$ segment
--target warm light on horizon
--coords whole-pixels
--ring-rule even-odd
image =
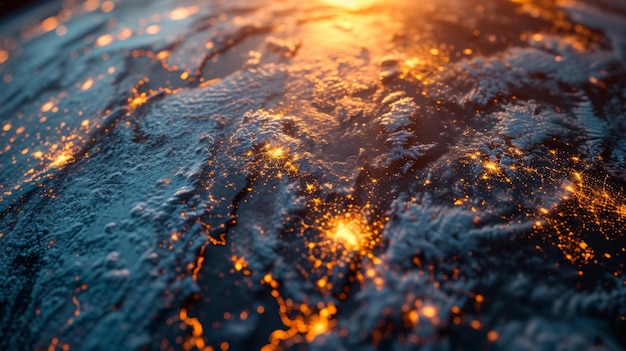
[[[375,0],[322,0],[322,2],[331,5],[338,7],[344,8],[350,10],[357,10],[365,8],[370,6],[374,4]]]

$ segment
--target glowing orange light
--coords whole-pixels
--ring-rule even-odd
[[[202,246],[201,247],[200,252],[196,261],[195,266],[192,271],[192,278],[194,281],[197,280],[204,261],[204,253],[206,245],[206,244]]]
[[[160,32],[160,26],[156,25],[151,25],[146,28],[146,33],[151,35],[156,34]]]
[[[2,129],[5,132],[9,131],[12,127],[12,125],[10,124],[5,124]]]
[[[191,6],[193,7],[181,8],[177,8],[170,12],[168,16],[169,19],[174,20],[181,20],[189,17],[195,14],[199,11],[199,7],[197,6]]]
[[[282,157],[285,155],[286,151],[285,149],[279,146],[275,147],[268,145],[268,150],[267,154],[272,158],[277,159]]]
[[[498,340],[499,336],[498,332],[497,332],[493,330],[487,334],[488,339],[490,342],[494,342]]]
[[[340,221],[332,233],[334,238],[349,247],[354,247],[358,246],[358,238],[357,236],[359,232],[359,228],[355,225],[353,223],[349,222]]]
[[[203,326],[197,318],[189,317],[187,313],[186,309],[182,308],[179,313],[179,317],[181,321],[192,328],[192,341],[198,350],[203,350],[205,346],[205,343],[203,335]]]
[[[422,307],[421,311],[423,315],[427,318],[431,319],[435,317],[437,314],[437,309],[433,306],[429,305],[425,305],[427,306]]]
[[[124,29],[118,33],[117,38],[120,40],[124,40],[130,38],[132,35],[132,30],[128,28],[126,28]]]
[[[45,103],[44,103],[41,108],[41,112],[47,112],[51,110],[54,105],[54,103],[50,101],[49,101]]]
[[[337,309],[333,304],[329,304],[329,305],[321,309],[317,315],[311,316],[310,320],[307,327],[308,327],[307,333],[305,337],[307,341],[311,342],[319,335],[327,333],[331,326],[331,317],[337,313]]]
[[[112,43],[114,38],[113,37],[112,35],[108,34],[104,34],[97,38],[96,43],[96,45],[101,46],[106,46]]]
[[[58,339],[59,338],[55,337],[51,340],[51,342],[48,348],[48,351],[52,351],[56,350],[56,347],[58,343]]]
[[[231,258],[234,263],[234,267],[237,272],[241,271],[245,268],[247,267],[247,263],[243,257],[238,257],[234,256]]]
[[[115,6],[114,2],[109,0],[102,3],[101,7],[100,7],[103,12],[107,13],[112,11],[115,7]]]
[[[92,78],[88,78],[81,86],[81,90],[85,91],[89,89],[93,86],[94,80]]]
[[[87,0],[83,5],[84,9],[88,12],[93,11],[99,8],[100,5],[99,0]]]
[[[535,41],[542,41],[543,39],[543,35],[539,33],[536,33],[532,35],[532,39]]]
[[[157,58],[160,59],[164,59],[170,56],[170,52],[166,50],[162,50],[164,51],[160,51],[157,55]]]
[[[132,111],[133,110],[142,105],[148,100],[147,95],[144,93],[143,93],[131,98],[129,98],[129,107]]]
[[[417,324],[419,321],[419,315],[417,311],[415,310],[411,310],[408,315],[409,321],[410,321],[412,325],[417,325]]]
[[[6,50],[0,50],[0,64],[2,64],[8,60],[10,55],[9,56],[9,52]]]
[[[324,3],[338,7],[344,8],[350,10],[357,10],[365,8],[374,4],[375,0],[322,0]]]
[[[53,161],[50,165],[52,167],[58,168],[63,166],[69,163],[73,160],[73,155],[68,152],[65,151],[55,157]]]
[[[488,170],[492,172],[498,172],[499,170],[499,169],[498,165],[494,162],[490,161],[487,161],[483,163],[483,166]]]
[[[323,319],[319,319],[310,326],[310,329],[306,337],[309,342],[313,341],[318,335],[323,334],[327,332],[329,328],[328,321]]]
[[[44,153],[41,151],[36,151],[32,153],[32,156],[37,159],[43,159]]]
[[[52,31],[53,30],[58,26],[59,22],[58,18],[56,16],[52,16],[47,18],[41,23],[41,29],[46,32]]]

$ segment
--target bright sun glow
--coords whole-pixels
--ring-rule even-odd
[[[370,6],[374,3],[374,0],[322,0],[324,3],[335,6],[340,7],[351,10],[358,10]]]

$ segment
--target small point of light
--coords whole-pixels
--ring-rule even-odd
[[[56,29],[59,23],[59,21],[57,17],[56,16],[52,16],[47,18],[41,23],[41,29],[46,32],[52,31],[52,30]]]
[[[189,17],[195,14],[199,11],[199,7],[197,6],[191,6],[193,7],[181,8],[177,8],[172,11],[168,14],[168,18],[172,20],[181,20]]]
[[[113,1],[108,0],[108,1],[103,2],[101,6],[100,7],[101,10],[105,13],[111,12],[115,7],[115,5]]]
[[[88,78],[81,86],[81,90],[85,91],[89,89],[93,86],[94,81],[93,78]]]
[[[97,38],[96,43],[97,46],[106,46],[112,43],[114,38],[113,37],[112,35],[108,34],[104,34]]]
[[[146,33],[152,35],[156,34],[160,32],[160,26],[156,25],[151,25],[146,28]]]
[[[6,50],[0,50],[0,64],[2,64],[6,62],[8,60],[10,56],[8,51]]]
[[[41,112],[45,112],[44,113],[49,111],[54,107],[54,103],[50,101],[44,103],[41,108]]]
[[[130,38],[132,35],[133,34],[131,29],[127,28],[126,28],[122,30],[117,34],[117,39],[120,40],[124,40]]]
[[[425,306],[421,308],[421,312],[425,317],[430,319],[434,318],[437,314],[437,310],[434,306],[428,305]]]

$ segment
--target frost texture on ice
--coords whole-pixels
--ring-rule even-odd
[[[496,114],[498,121],[497,128],[502,130],[503,137],[511,138],[511,143],[520,149],[529,151],[541,143],[549,140],[553,137],[561,137],[567,135],[569,126],[566,118],[553,111],[541,111],[541,106],[533,101],[517,105],[510,104],[505,106],[503,111]]]

